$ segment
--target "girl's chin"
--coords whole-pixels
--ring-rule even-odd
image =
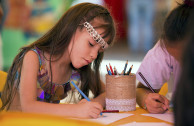
[[[73,66],[75,69],[79,69],[79,68],[83,67],[83,65],[77,64],[78,65],[74,64],[76,65],[73,64]]]
[[[74,69],[79,69],[85,66],[88,66],[86,65],[76,65],[72,67],[76,68]]]

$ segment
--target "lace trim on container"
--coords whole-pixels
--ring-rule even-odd
[[[106,109],[108,110],[112,110],[127,111],[131,111],[136,110],[136,98],[132,99],[107,99],[106,97]]]

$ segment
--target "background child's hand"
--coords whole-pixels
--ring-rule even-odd
[[[147,108],[148,112],[153,113],[163,113],[169,109],[169,100],[165,97],[157,93],[149,93],[145,99],[145,104]]]
[[[77,116],[77,117],[82,118],[98,118],[103,109],[103,107],[97,102],[88,101],[85,99],[82,100],[77,104],[75,112]]]

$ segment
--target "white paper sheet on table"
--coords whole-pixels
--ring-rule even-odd
[[[137,122],[134,122],[125,124],[121,125],[118,126],[172,126],[172,125],[164,123],[151,123]]]
[[[100,117],[96,119],[83,119],[83,120],[96,122],[104,124],[106,124],[106,125],[114,122],[123,118],[125,118],[129,116],[132,116],[134,114],[120,113],[103,113],[103,116],[105,117]]]
[[[167,112],[163,114],[143,114],[141,115],[153,117],[159,119],[172,123],[174,123],[173,114],[172,112]]]

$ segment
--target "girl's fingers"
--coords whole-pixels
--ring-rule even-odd
[[[93,103],[95,103],[94,106],[94,107],[100,111],[100,113],[103,109],[103,107],[101,106],[102,105],[96,102]]]
[[[95,108],[93,108],[90,113],[89,116],[92,118],[98,118],[101,112],[99,109]]]
[[[150,108],[148,111],[151,113],[164,113],[164,109],[162,108]]]
[[[153,93],[152,95],[152,99],[155,99],[153,100],[158,101],[164,104],[165,104],[165,100],[163,96],[157,93]]]
[[[159,94],[155,93],[150,93],[145,101],[148,111],[152,113],[164,113],[168,108],[169,107],[165,105],[168,103],[168,100],[163,96]]]
[[[86,99],[82,99],[79,103],[83,103],[88,102]]]
[[[162,96],[165,101],[164,103],[167,108],[169,109],[169,105],[170,103],[168,99],[164,96]]]

